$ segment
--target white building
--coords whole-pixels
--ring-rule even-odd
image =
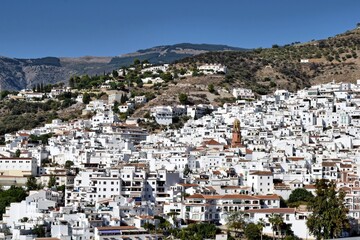
[[[239,88],[234,88],[232,93],[235,98],[250,99],[254,99],[255,97],[255,95],[251,89]]]
[[[226,74],[227,70],[227,67],[223,65],[219,64],[206,64],[198,67],[198,69],[199,71],[204,73],[205,74],[220,74],[218,73]]]
[[[37,160],[33,158],[0,158],[0,173],[1,175],[10,176],[36,176],[37,174],[37,170],[38,166],[37,164]]]
[[[153,112],[153,116],[155,117],[155,120],[158,124],[163,125],[168,125],[172,124],[173,118],[173,110],[171,106],[158,106],[152,109]]]

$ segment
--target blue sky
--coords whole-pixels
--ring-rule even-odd
[[[297,41],[305,42],[314,39],[326,38],[353,28],[360,19],[360,1],[355,0],[221,0],[80,0],[0,0],[0,55],[9,57],[28,58],[51,56],[114,56],[154,46],[186,42],[224,44],[246,48],[269,47],[273,44],[285,44]]]

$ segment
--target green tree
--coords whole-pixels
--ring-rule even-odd
[[[112,109],[114,113],[117,113],[115,114],[119,113],[119,108],[118,108],[120,104],[119,103],[118,101],[114,101]]]
[[[162,73],[160,74],[160,78],[164,80],[166,82],[173,80],[173,77],[171,73],[167,72],[166,73]]]
[[[245,225],[245,221],[243,216],[243,212],[238,211],[236,212],[230,212],[228,217],[227,218],[227,224],[226,224],[228,228],[233,230],[236,231],[236,232],[241,230],[244,229]]]
[[[113,77],[116,78],[119,76],[118,73],[118,71],[114,70],[112,72]]]
[[[250,223],[245,227],[244,232],[245,235],[248,240],[259,240],[257,239],[261,238],[261,232],[257,224],[251,223]]]
[[[69,80],[69,87],[74,88],[75,88],[75,78],[73,77],[72,76]]]
[[[303,188],[298,188],[294,190],[293,190],[290,195],[288,201],[289,204],[296,204],[293,206],[297,206],[299,205],[298,203],[304,202],[306,203],[312,200],[314,197],[312,193]]]
[[[55,176],[51,174],[48,182],[48,188],[52,188],[52,187],[56,186],[56,177]]]
[[[140,64],[140,60],[138,59],[134,59],[133,65],[134,64],[135,65],[139,65]]]
[[[312,201],[310,202],[308,206],[312,213],[308,218],[306,223],[310,233],[314,235],[318,239],[326,239],[335,238],[339,237],[342,231],[349,228],[349,220],[347,217],[348,210],[344,203],[345,193],[342,191],[336,191],[336,184],[334,181],[330,181],[323,179],[316,181],[316,195]]]
[[[208,86],[208,90],[210,93],[214,93],[215,91],[214,85],[213,84],[209,84]]]
[[[206,223],[197,223],[195,224],[193,223],[188,225],[188,227],[181,229],[176,229],[176,228],[171,231],[173,235],[176,239],[189,240],[195,240],[210,239],[214,239],[218,230],[214,224]]]
[[[27,195],[25,190],[21,187],[17,187],[13,185],[8,190],[4,190],[0,189],[0,219],[2,219],[2,216],[5,212],[6,207],[10,205],[10,203],[15,202],[20,202],[25,199]]]
[[[18,158],[19,158],[21,154],[21,150],[19,149],[18,148],[15,152],[15,157]]]
[[[190,173],[191,173],[191,169],[189,168],[188,164],[185,164],[185,167],[183,171],[183,175],[186,176]]]
[[[160,221],[158,225],[158,228],[162,230],[162,231],[166,231],[170,229],[171,227],[171,223],[162,217],[158,216],[154,216],[154,218],[159,220]]]
[[[11,93],[7,90],[3,90],[5,91],[1,91],[0,94],[0,100],[3,100],[6,96],[10,94]]]
[[[83,99],[82,100],[84,104],[88,104],[89,103],[91,99],[90,94],[89,95],[86,91],[83,95]]]
[[[31,176],[27,178],[26,187],[28,191],[34,190],[38,190],[40,187],[40,186],[37,182],[36,178],[33,176]]]
[[[188,103],[188,98],[187,94],[183,93],[180,93],[178,97],[180,102],[180,103],[184,105]]]
[[[128,99],[127,95],[126,94],[122,94],[120,98],[120,102],[121,104],[125,103]]]
[[[144,118],[149,119],[151,118],[150,112],[148,111],[144,114]]]
[[[74,164],[74,162],[70,160],[67,160],[65,163],[65,167],[66,169],[70,169]]]
[[[45,227],[42,225],[36,225],[32,230],[33,234],[35,234],[38,238],[45,237],[46,233]]]
[[[147,222],[145,224],[144,222],[143,228],[151,232],[155,230],[155,225]]]

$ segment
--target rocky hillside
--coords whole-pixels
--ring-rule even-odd
[[[106,68],[106,64],[100,63],[76,62],[76,59],[71,61],[63,60],[59,58],[51,57],[36,59],[15,59],[3,57],[0,57],[0,84],[1,90],[19,90],[25,88],[30,88],[38,83],[51,84],[62,82],[67,82],[70,76],[78,74],[95,74],[110,68]]]
[[[272,48],[264,49],[259,48],[249,51],[218,52],[201,54],[194,57],[183,59],[177,63],[178,67],[188,67],[205,63],[220,63],[226,65],[229,71],[220,85],[230,88],[240,86],[250,88],[261,94],[270,92],[278,88],[282,88],[293,90],[306,87],[312,84],[330,81],[332,80],[353,82],[360,77],[360,29],[356,29],[327,39],[314,41],[302,44],[296,43],[283,46],[274,45]]]
[[[37,59],[16,59],[4,57],[0,57],[0,86],[1,90],[19,90],[25,88],[30,88],[38,83],[51,84],[59,82],[67,82],[71,76],[88,74],[89,75],[103,74],[105,72],[109,72],[122,66],[127,66],[133,63],[135,59],[143,60],[147,60],[151,63],[169,63],[187,57],[211,51],[219,51],[240,50],[242,49],[222,45],[200,44],[176,44],[178,45],[161,46],[138,51],[134,53],[125,54],[117,57],[91,57],[69,58],[63,58],[49,57]]]

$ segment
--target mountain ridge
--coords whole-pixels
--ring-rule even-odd
[[[25,88],[30,88],[40,83],[49,84],[54,84],[60,82],[67,82],[70,77],[74,75],[82,75],[86,74],[91,75],[103,74],[105,72],[110,72],[115,69],[122,67],[131,65],[135,59],[146,60],[153,64],[168,63],[188,57],[211,51],[239,51],[244,49],[225,45],[180,43],[179,44],[158,46],[146,49],[141,49],[136,52],[124,54],[120,56],[110,57],[83,56],[81,57],[47,57],[30,59],[28,58],[12,58],[4,56],[0,56],[0,88],[3,90],[19,90]]]

